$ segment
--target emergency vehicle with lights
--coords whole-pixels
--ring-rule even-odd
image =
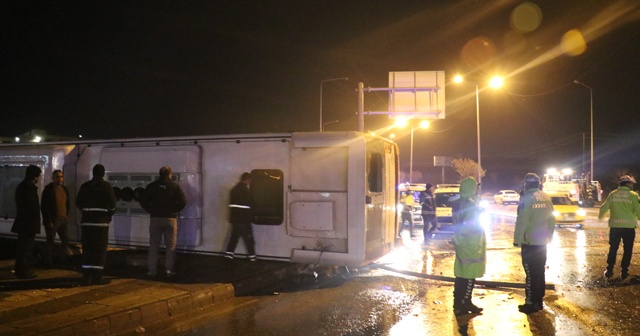
[[[589,174],[577,176],[572,169],[567,169],[559,170],[552,168],[547,170],[547,173],[543,175],[542,181],[543,190],[548,193],[565,194],[574,202],[584,207],[592,207],[598,202],[602,202],[602,190],[599,182],[590,180]]]

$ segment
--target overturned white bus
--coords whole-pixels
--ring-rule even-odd
[[[161,166],[168,165],[172,167],[174,178],[185,191],[188,201],[186,208],[179,215],[178,249],[186,253],[223,254],[230,231],[228,220],[228,194],[243,172],[251,172],[253,179],[252,188],[257,204],[254,210],[254,230],[258,258],[325,265],[357,266],[386,254],[393,246],[396,235],[396,221],[398,148],[394,143],[380,137],[356,132],[312,132],[308,133],[258,134],[80,141],[49,143],[24,143],[0,144],[0,236],[13,236],[10,230],[15,215],[14,192],[17,185],[23,178],[26,165],[33,164],[42,168],[43,174],[38,186],[39,193],[49,181],[52,170],[63,169],[72,204],[81,184],[91,178],[92,167],[99,162],[106,167],[106,180],[112,184],[118,198],[117,207],[110,229],[110,244],[134,248],[148,246],[149,215],[140,207],[138,201],[146,186],[155,179]],[[80,212],[72,206],[69,220],[71,241],[80,241]],[[237,252],[246,253],[241,243]],[[44,231],[37,239],[45,239]]]

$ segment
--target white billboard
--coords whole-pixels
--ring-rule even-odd
[[[445,119],[445,71],[398,71],[389,73],[389,106],[390,118],[401,116],[408,118],[423,119]]]

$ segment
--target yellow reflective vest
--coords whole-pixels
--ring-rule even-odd
[[[605,202],[600,209],[598,217],[601,220],[609,210],[610,212],[610,217],[608,223],[609,227],[616,228],[633,228],[637,227],[637,221],[640,216],[640,205],[637,193],[630,190],[630,188],[625,186],[621,186],[609,194]]]

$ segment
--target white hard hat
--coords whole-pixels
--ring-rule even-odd
[[[623,183],[625,182],[630,183],[628,182],[633,183],[635,184],[636,182],[634,178],[628,175],[624,175],[619,178],[619,183]]]

